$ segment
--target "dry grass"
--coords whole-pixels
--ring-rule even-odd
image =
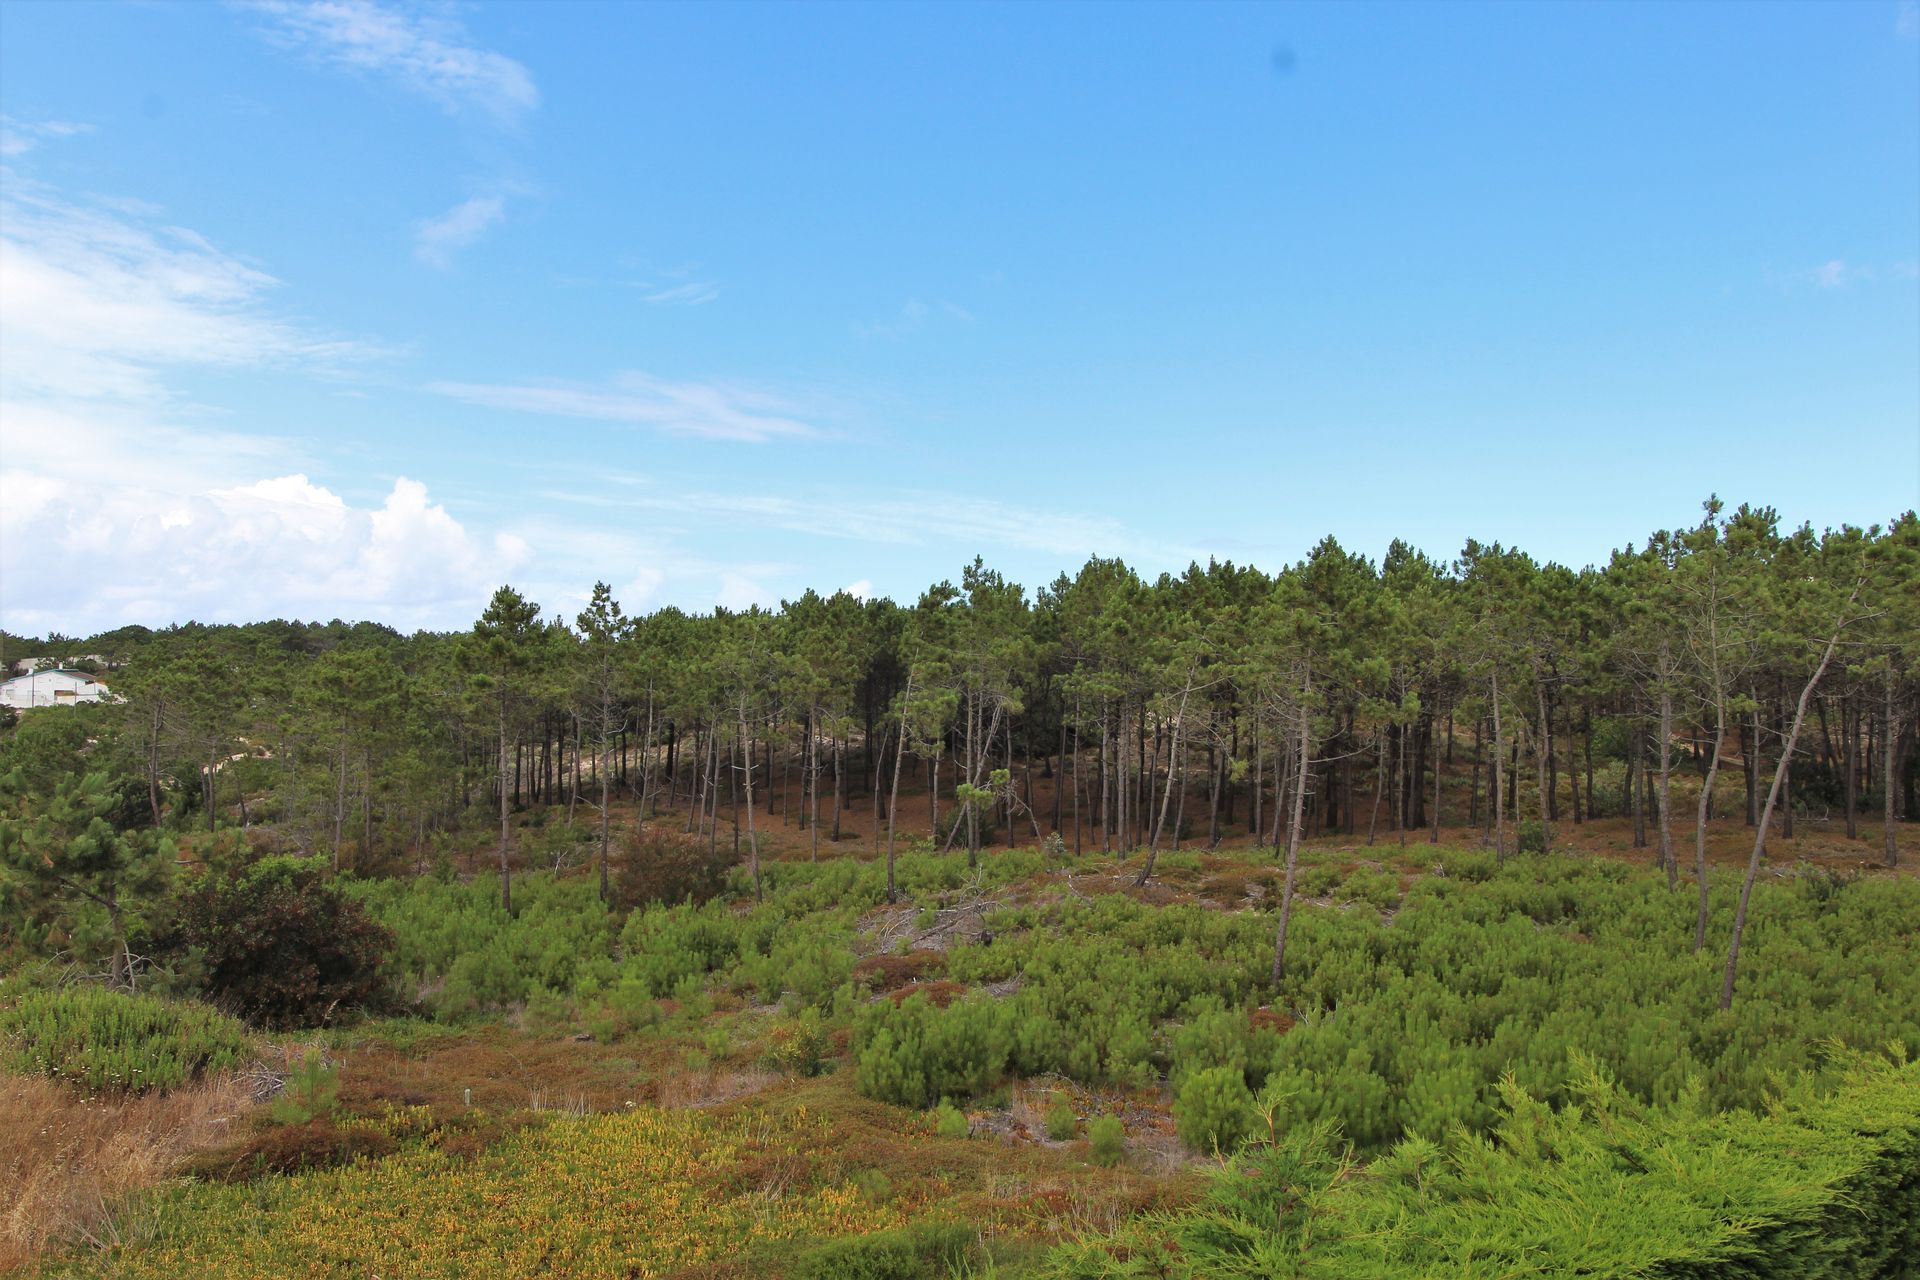
[[[228,1142],[238,1118],[253,1106],[246,1083],[226,1076],[160,1094],[120,1100],[86,1097],[43,1078],[0,1075],[0,1146],[6,1154],[0,1168],[0,1272],[19,1267],[43,1251],[69,1243],[112,1241],[125,1233],[124,1207],[128,1196],[165,1178],[188,1154]]]

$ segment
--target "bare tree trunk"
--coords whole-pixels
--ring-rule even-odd
[[[1076,706],[1075,722],[1072,733],[1072,812],[1075,836],[1074,850],[1077,857],[1082,851],[1082,786],[1078,714]]]
[[[151,735],[148,741],[147,766],[148,793],[154,826],[158,827],[163,820],[159,794],[158,754],[162,725],[162,708],[157,701],[154,707]]]
[[[1706,850],[1706,833],[1713,786],[1721,763],[1725,726],[1725,697],[1716,677],[1714,692],[1715,716],[1715,735],[1708,769],[1702,785],[1696,819],[1696,872],[1699,890],[1699,901],[1693,950],[1697,953],[1704,945],[1710,907]]]
[[[340,871],[340,850],[343,840],[344,811],[346,795],[347,761],[347,737],[343,730],[337,753],[337,770],[333,833],[333,869],[336,874]]]
[[[1751,892],[1764,851],[1768,825],[1780,792],[1783,778],[1804,719],[1811,695],[1830,663],[1845,623],[1830,635],[1815,671],[1801,692],[1793,721],[1769,790],[1764,810],[1757,825],[1756,839],[1739,895],[1719,1006],[1723,1010],[1729,1009],[1733,998],[1739,953]]]
[[[845,753],[842,741],[836,737],[832,742],[834,773],[834,799],[831,841],[837,844],[842,839],[842,822],[843,800],[845,792],[844,776],[845,772],[844,759]]]
[[[1898,866],[1895,787],[1896,779],[1896,761],[1900,736],[1896,715],[1894,664],[1889,653],[1884,678],[1884,717],[1882,763],[1883,767],[1883,844],[1885,865],[1890,868]]]
[[[1220,841],[1220,802],[1223,776],[1227,767],[1227,754],[1222,752],[1213,760],[1209,771],[1210,779],[1209,826],[1208,849],[1216,849]],[[1215,754],[1210,746],[1209,755]]]
[[[906,740],[906,713],[912,697],[914,674],[910,668],[901,704],[900,739],[896,746],[891,792],[888,807],[888,823],[886,852],[887,866],[887,893],[889,902],[897,901],[895,878],[895,835],[900,775]]]
[[[1861,717],[1850,689],[1842,704],[1842,722],[1845,816],[1846,837],[1850,840],[1858,839],[1858,782],[1860,774],[1860,757]]]
[[[1378,737],[1376,751],[1376,782],[1374,787],[1366,843],[1371,848],[1375,842],[1378,819],[1382,796],[1387,787],[1386,767],[1388,754],[1387,745],[1387,736],[1383,733]]]
[[[1437,844],[1440,836],[1441,822],[1441,794],[1442,744],[1437,717],[1433,726],[1433,783],[1432,804],[1433,808],[1429,844]],[[1452,721],[1450,710],[1446,735],[1448,751],[1451,751]]]
[[[502,907],[504,912],[511,916],[511,903],[509,857],[508,729],[509,731],[505,692],[502,693],[499,727],[499,778],[498,782],[500,830],[498,852]]]
[[[1168,801],[1177,783],[1177,765],[1182,732],[1184,727],[1184,713],[1192,686],[1193,671],[1190,667],[1185,680],[1176,716],[1169,755],[1167,785],[1162,794],[1158,814],[1151,836],[1148,857],[1135,882],[1135,886],[1144,886],[1151,877],[1168,808]]]
[[[610,839],[609,788],[610,779],[607,764],[608,744],[603,738],[598,769],[600,823],[599,838],[599,894],[603,903],[611,901],[609,861]]]
[[[1408,770],[1410,725],[1403,725],[1400,732],[1399,751],[1400,781],[1395,787],[1396,823],[1401,847],[1405,848],[1407,841],[1407,828],[1409,808],[1408,797],[1415,784]]]
[[[1557,808],[1548,776],[1548,767],[1552,757],[1552,727],[1544,682],[1536,680],[1537,705],[1542,729],[1540,740],[1536,745],[1537,783],[1539,794],[1542,831],[1542,853],[1550,853],[1553,845],[1552,823]]]
[[[1662,864],[1666,869],[1670,891],[1677,890],[1678,877],[1676,853],[1672,845],[1670,821],[1670,789],[1672,766],[1672,729],[1673,715],[1672,696],[1670,688],[1663,687],[1661,695],[1658,784],[1655,794],[1658,825],[1658,846]]]
[[[818,738],[818,706],[810,709],[807,721],[808,743],[808,760],[807,767],[810,813],[809,819],[811,860],[817,862],[819,838],[819,800],[818,791],[819,767],[817,746]]]
[[[1501,714],[1501,704],[1497,668],[1492,674],[1492,705],[1494,734],[1493,767],[1494,792],[1491,798],[1495,831],[1496,864],[1503,866],[1506,854],[1505,835],[1504,767],[1505,753]]]
[[[1275,951],[1271,971],[1271,981],[1277,995],[1284,976],[1284,962],[1297,876],[1297,858],[1303,818],[1310,749],[1311,708],[1307,700],[1311,693],[1311,670],[1309,666],[1303,682],[1303,694],[1299,709],[1301,721],[1299,734],[1292,818],[1289,826],[1281,911],[1276,936]]]

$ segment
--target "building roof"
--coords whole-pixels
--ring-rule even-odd
[[[31,680],[37,677],[53,675],[67,675],[91,683],[105,684],[96,674],[76,669],[60,668],[52,668],[18,675],[0,683],[10,684],[15,682]]]

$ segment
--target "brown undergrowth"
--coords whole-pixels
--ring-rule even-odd
[[[0,1075],[0,1256],[0,1272],[21,1266],[43,1251],[69,1243],[108,1243],[126,1234],[129,1196],[164,1179],[192,1153],[225,1144],[253,1105],[248,1085],[232,1077],[220,1077],[162,1093],[122,1099],[83,1095],[62,1084],[39,1077]]]

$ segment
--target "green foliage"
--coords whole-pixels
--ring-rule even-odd
[[[1088,1137],[1092,1162],[1103,1167],[1114,1167],[1125,1159],[1125,1127],[1119,1117],[1111,1114],[1097,1117],[1088,1125]]]
[[[977,1253],[978,1235],[971,1227],[951,1222],[923,1222],[892,1230],[836,1240],[807,1250],[796,1259],[791,1275],[796,1280],[944,1280],[968,1267]]]
[[[387,992],[382,966],[395,945],[392,933],[371,917],[359,901],[325,880],[323,868],[315,860],[276,858],[265,860],[228,879],[209,878],[183,897],[179,905],[173,947],[194,956],[208,998],[257,1025],[282,1028],[323,1024],[348,1011],[381,1004]]]
[[[1254,1100],[1240,1071],[1231,1067],[1208,1067],[1192,1073],[1179,1090],[1173,1110],[1177,1130],[1183,1142],[1199,1153],[1232,1152],[1252,1132],[1254,1117]]]
[[[971,1124],[966,1114],[948,1100],[944,1099],[933,1109],[935,1133],[942,1138],[956,1139],[969,1137],[971,1130]]]
[[[1179,1280],[1285,1275],[1317,1280],[1579,1275],[1865,1280],[1909,1275],[1920,1252],[1920,1063],[1851,1063],[1839,1068],[1829,1093],[1802,1083],[1766,1111],[1703,1115],[1694,1107],[1647,1107],[1630,1100],[1590,1060],[1570,1065],[1577,1104],[1554,1110],[1509,1079],[1501,1083],[1495,1122],[1484,1137],[1456,1129],[1444,1142],[1412,1137],[1362,1169],[1340,1151],[1329,1125],[1307,1126],[1254,1145],[1219,1176],[1206,1202],[1195,1210],[1136,1219],[1109,1238],[1083,1241],[1056,1251],[1047,1271],[1058,1280],[1162,1277]]]
[[[1079,1118],[1070,1102],[1064,1098],[1057,1098],[1044,1115],[1044,1127],[1047,1137],[1056,1142],[1070,1141],[1078,1134]]]
[[[1766,882],[1755,886],[1743,997],[1729,1012],[1717,1009],[1719,956],[1691,952],[1692,899],[1616,862],[1533,858],[1500,870],[1480,852],[1442,851],[1438,871],[1415,883],[1389,922],[1366,912],[1297,912],[1286,986],[1270,992],[1271,918],[1177,905],[1157,909],[1122,897],[1057,901],[991,917],[992,940],[950,951],[946,975],[976,985],[1019,977],[1018,991],[993,1003],[962,999],[946,1009],[882,1002],[863,1008],[852,1029],[860,1090],[910,1107],[983,1089],[999,1075],[1063,1074],[1088,1084],[1149,1082],[1163,1072],[1178,1093],[1197,1070],[1237,1072],[1250,1095],[1272,1087],[1276,1122],[1287,1128],[1333,1121],[1362,1151],[1381,1151],[1410,1133],[1441,1139],[1456,1125],[1484,1132],[1504,1074],[1555,1106],[1569,1101],[1568,1054],[1591,1053],[1633,1098],[1664,1104],[1697,1090],[1709,1110],[1755,1104],[1779,1080],[1822,1067],[1825,1042],[1867,1048],[1891,1042],[1920,1053],[1920,884],[1896,878],[1863,880],[1837,891]],[[1250,1019],[1249,1010],[1268,1003],[1299,1020],[1283,1035]],[[1712,903],[1715,928],[1725,931],[1734,886],[1718,886]]]
[[[203,1004],[121,993],[90,985],[36,990],[15,982],[0,986],[0,1065],[11,1071],[50,1076],[95,1091],[133,1093],[177,1087],[202,1075],[235,1067],[248,1057],[248,1045],[242,1027],[232,1019]]]
[[[926,1107],[945,1095],[971,1097],[988,1089],[1004,1073],[1014,1041],[1013,1013],[1007,1004],[977,995],[957,1002],[943,1010],[935,1008],[924,995],[915,994],[895,1008],[887,1000],[868,1005],[855,1018],[856,1087],[869,1096],[906,1106]]]
[[[820,1073],[827,1042],[825,1027],[817,1009],[804,1009],[796,1016],[786,1019],[772,1030],[770,1042],[762,1058],[764,1064],[773,1070],[801,1076],[814,1076]]]
[[[273,1102],[268,1112],[276,1123],[291,1125],[305,1124],[315,1119],[331,1117],[335,1112],[339,1087],[338,1070],[316,1050],[309,1050],[285,1082],[281,1093]]]
[[[1361,867],[1349,874],[1341,886],[1338,896],[1350,901],[1367,903],[1381,910],[1393,910],[1402,900],[1398,877],[1390,871],[1371,867]]]

